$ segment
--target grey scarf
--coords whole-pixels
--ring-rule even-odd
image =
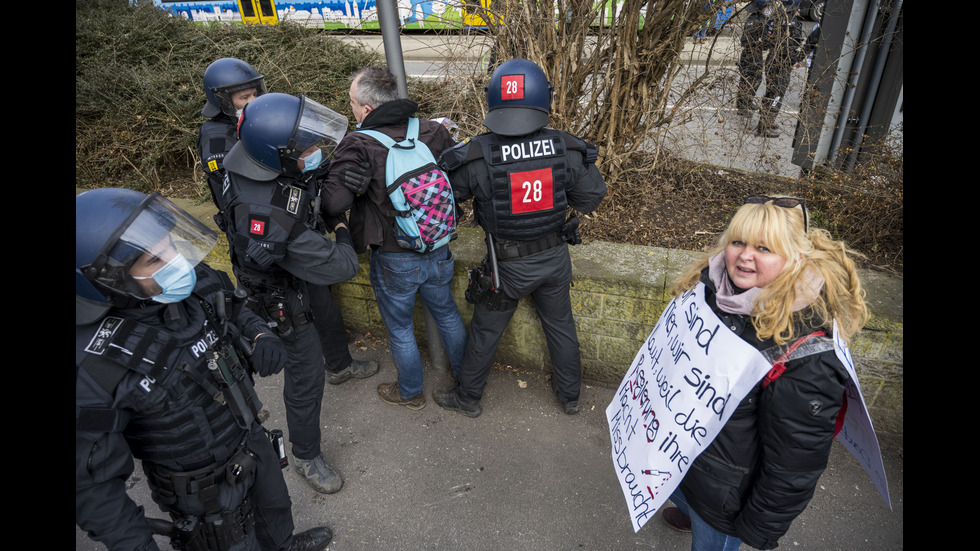
[[[743,291],[735,287],[728,276],[725,264],[724,250],[709,258],[708,269],[709,277],[716,287],[716,301],[718,306],[722,311],[733,314],[751,315],[756,301],[762,289],[757,287]],[[796,283],[797,291],[797,298],[792,308],[794,312],[802,310],[812,303],[818,295],[824,284],[823,276],[809,269]]]

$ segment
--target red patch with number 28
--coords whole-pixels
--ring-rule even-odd
[[[524,75],[519,74],[517,75],[504,75],[501,79],[501,89],[500,91],[502,100],[519,100],[524,99]]]
[[[529,171],[510,174],[512,212],[516,214],[547,210],[553,208],[553,179],[551,167]]]

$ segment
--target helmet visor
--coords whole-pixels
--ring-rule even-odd
[[[324,157],[329,156],[346,133],[348,122],[346,117],[304,96],[300,96],[301,100],[300,116],[288,148],[290,152],[289,159],[295,161],[304,156],[310,148],[317,147],[321,149]]]
[[[105,244],[108,254],[93,280],[115,291],[141,298],[149,298],[155,294],[146,284],[140,284],[133,276],[145,277],[152,274],[156,269],[181,257],[192,267],[201,262],[216,244],[217,236],[213,231],[169,201],[156,193],[148,197],[121,230],[119,237]]]

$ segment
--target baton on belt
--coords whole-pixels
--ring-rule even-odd
[[[491,274],[493,290],[499,290],[500,288],[497,259],[491,233],[486,233],[487,246],[491,267]]]

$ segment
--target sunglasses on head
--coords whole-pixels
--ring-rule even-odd
[[[763,195],[747,195],[743,204],[764,204],[771,201],[775,206],[786,208],[795,208],[799,205],[803,213],[804,223],[804,232],[808,233],[808,223],[806,210],[804,201],[802,199],[787,197],[774,197]]]

